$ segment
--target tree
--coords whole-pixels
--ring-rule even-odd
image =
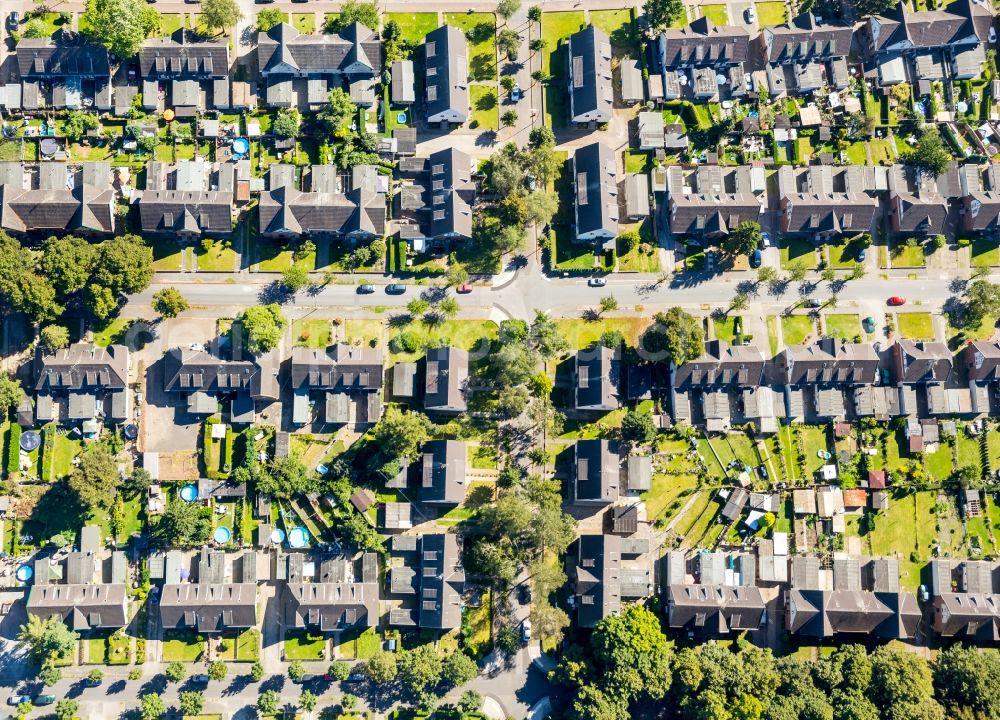
[[[535,22],[540,22],[542,17],[542,9],[539,5],[534,5],[528,8],[527,14],[530,21]]]
[[[678,366],[700,356],[703,351],[704,337],[701,322],[679,307],[672,307],[667,311],[654,316],[655,324],[643,335],[640,345],[640,349],[653,354],[664,352],[668,360]]]
[[[936,177],[946,172],[948,167],[952,160],[952,155],[946,146],[936,126],[927,124],[921,131],[916,145],[913,150],[905,156],[905,162],[924,174]]]
[[[619,614],[605,618],[598,623],[591,638],[591,644],[596,658],[603,667],[607,686],[616,688],[616,694],[630,700],[643,695],[655,700],[662,699],[669,688],[671,679],[670,664],[670,649],[665,636],[661,630],[659,619],[654,613],[642,606],[632,605]]]
[[[277,713],[281,699],[280,694],[275,690],[266,690],[259,695],[257,705],[258,710],[264,715],[273,715]]]
[[[426,300],[422,298],[415,298],[408,302],[406,307],[409,314],[414,317],[418,317],[424,314],[430,308],[430,303]]]
[[[88,679],[92,684],[98,685],[102,682],[103,678],[103,672],[98,669],[93,669],[88,675]]]
[[[141,292],[148,287],[153,277],[152,258],[152,250],[139,235],[121,235],[106,241],[99,246],[93,269],[87,288],[87,304],[91,312],[100,319],[108,317],[117,307],[118,300],[121,295]]]
[[[80,25],[83,32],[95,42],[102,45],[119,58],[128,58],[137,54],[147,36],[159,28],[159,13],[143,0],[88,0],[84,14],[80,18]]]
[[[547,41],[543,38],[539,37],[537,38],[533,38],[529,43],[529,49],[533,52],[541,52],[545,50],[547,46]]]
[[[175,499],[168,504],[165,511],[153,528],[152,537],[155,543],[160,547],[188,546],[200,543],[207,539],[211,529],[211,521],[203,515],[201,508],[194,504]]]
[[[445,317],[452,317],[457,314],[460,308],[458,301],[453,297],[446,297],[438,304],[438,309]]]
[[[762,240],[760,225],[754,221],[747,220],[739,223],[734,231],[729,234],[722,245],[729,254],[749,256],[760,247]]]
[[[100,127],[100,122],[98,118],[95,114],[77,110],[73,110],[68,112],[62,126],[63,134],[72,142],[78,142],[85,135],[88,130],[94,129]]]
[[[319,112],[318,117],[325,122],[331,132],[337,137],[344,137],[350,129],[357,114],[357,109],[349,94],[341,88],[337,87],[330,93],[327,105]]]
[[[955,645],[945,649],[938,655],[933,671],[933,681],[937,696],[945,706],[955,710],[967,707],[979,712],[983,718],[1000,718],[1000,685],[995,681],[1000,675],[1000,660],[996,654],[983,652],[978,648]]]
[[[646,444],[651,442],[656,436],[656,427],[653,421],[652,416],[649,412],[641,412],[637,410],[629,410],[622,419],[621,432],[622,438],[627,441],[639,444]]]
[[[501,117],[501,124],[505,127],[512,127],[517,123],[518,119],[518,115],[516,111],[511,109],[503,113]]]
[[[606,692],[596,685],[584,685],[575,696],[567,716],[571,720],[628,720],[629,716],[627,703],[615,695]]]
[[[294,456],[274,457],[267,466],[267,471],[261,474],[257,481],[257,489],[259,493],[264,493],[278,499],[286,499],[307,493],[315,489],[315,484],[306,467],[298,457]]]
[[[524,202],[526,213],[525,219],[527,223],[533,224],[538,227],[543,227],[551,222],[552,218],[558,210],[559,201],[557,193],[539,189],[529,193],[524,198]]]
[[[599,314],[603,314],[606,312],[611,312],[618,309],[618,300],[613,296],[605,296],[600,299],[599,304]]]
[[[317,695],[308,690],[304,690],[300,695],[298,706],[307,713],[311,713],[316,708],[318,701]]]
[[[807,268],[801,263],[796,263],[791,266],[789,276],[792,281],[801,283],[806,279],[807,273]]]
[[[395,406],[389,406],[372,432],[374,443],[386,457],[394,459],[415,457],[416,449],[429,438],[430,422],[426,415],[415,411],[404,412]]]
[[[641,242],[641,236],[637,230],[629,230],[619,235],[618,240],[624,253],[629,253],[639,246]]]
[[[535,317],[530,327],[529,343],[546,361],[564,353],[569,347],[568,342],[559,329],[555,322],[546,312],[536,311]]]
[[[680,18],[684,15],[685,11],[683,0],[646,0],[643,6],[643,11],[652,30],[659,31],[666,29],[671,23],[671,22]]]
[[[259,682],[263,678],[264,674],[264,670],[263,665],[259,662],[255,662],[251,667],[250,675],[251,679],[255,682]]]
[[[520,10],[521,6],[521,0],[499,0],[496,9],[496,13],[506,21]]]
[[[252,353],[259,353],[268,352],[278,345],[287,322],[282,313],[279,305],[274,304],[246,308],[240,317],[243,330],[246,335],[246,347]]]
[[[109,508],[115,493],[118,475],[115,459],[105,444],[97,443],[89,446],[78,456],[79,462],[73,469],[68,480],[69,487],[76,493],[82,503],[89,508]]]
[[[282,283],[290,292],[294,294],[299,292],[309,284],[309,274],[306,268],[302,265],[295,263],[282,272]]]
[[[849,280],[859,280],[864,278],[866,274],[866,270],[865,266],[859,263],[854,266],[849,276]]]
[[[328,669],[328,674],[336,681],[344,681],[350,676],[350,667],[348,663],[341,661],[337,661],[332,663],[331,663]]]
[[[943,720],[944,714],[942,708],[934,701],[931,674],[926,661],[908,652],[895,650],[882,645],[871,655],[872,667],[872,680],[866,695],[877,706],[883,709],[884,716],[893,719],[911,718],[925,720]],[[921,709],[918,714],[911,714],[917,708]]]
[[[79,709],[79,702],[73,699],[61,699],[56,704],[56,714],[57,720],[73,720]]]
[[[883,14],[892,8],[896,6],[895,0],[856,0],[853,4],[856,12],[859,17],[867,15],[874,15]]]
[[[6,419],[7,413],[20,402],[23,392],[20,382],[4,373],[0,371],[0,420]]]
[[[155,293],[152,298],[152,304],[153,310],[165,318],[172,318],[189,308],[189,304],[177,288],[172,287],[168,287],[160,290]]]
[[[778,280],[779,278],[778,272],[774,267],[768,266],[764,266],[758,269],[757,280],[760,283],[765,283],[769,284]]]
[[[51,687],[62,679],[62,672],[60,668],[50,665],[41,670],[39,674],[39,678],[45,686]]]
[[[45,38],[51,36],[47,25],[42,18],[35,17],[28,21],[23,32],[23,36],[27,38]]]
[[[477,713],[481,710],[483,702],[482,696],[474,690],[470,690],[464,691],[458,702],[458,706],[461,711],[466,714],[473,714]]]
[[[159,694],[150,693],[141,697],[140,704],[140,715],[142,720],[160,720],[167,710],[164,702]]]
[[[728,310],[730,312],[740,312],[746,310],[749,304],[749,296],[745,293],[737,293],[730,303]]]
[[[239,7],[235,0],[203,0],[201,4],[201,19],[208,27],[222,31],[237,24],[242,17]]]
[[[500,31],[497,35],[496,45],[499,53],[506,55],[511,62],[516,62],[518,58],[518,53],[521,42],[521,36],[515,31],[509,28]]]
[[[454,262],[449,265],[447,276],[447,286],[457,286],[465,284],[469,281],[469,274],[464,264]]]
[[[288,668],[288,677],[294,682],[300,682],[306,674],[305,667],[301,661],[296,660],[291,662]]]
[[[446,657],[442,664],[441,675],[446,682],[455,687],[459,687],[474,679],[478,673],[478,667],[474,660],[463,652],[459,651],[455,651]]]
[[[200,714],[204,706],[204,697],[202,693],[195,691],[186,691],[179,694],[179,708],[184,716],[192,716]]]
[[[211,680],[218,681],[224,680],[228,672],[228,667],[225,662],[220,661],[216,661],[209,664],[208,669],[208,675]]]
[[[295,137],[298,133],[300,118],[299,111],[289,108],[281,108],[278,112],[272,127],[272,129],[276,136],[284,138],[288,138]]]
[[[974,280],[966,287],[966,297],[964,321],[961,326],[974,328],[979,326],[985,317],[996,309],[1000,303],[1000,286],[985,280]]]
[[[187,673],[185,665],[177,660],[168,664],[165,670],[164,674],[167,680],[172,683],[178,683],[186,677]]]
[[[397,664],[400,679],[411,693],[418,694],[434,687],[440,682],[442,675],[442,659],[432,645],[426,644],[399,654]]]
[[[92,270],[97,254],[97,247],[84,239],[71,235],[58,238],[53,236],[43,242],[43,251],[39,267],[62,298],[84,288]]]
[[[397,677],[398,672],[396,655],[385,651],[380,650],[371,657],[364,666],[364,670],[368,677],[377,685],[385,685],[394,681]]]
[[[349,0],[341,6],[338,16],[330,23],[332,31],[338,32],[356,22],[360,23],[370,29],[377,30],[379,23],[379,11],[377,3],[354,0]]]
[[[266,8],[259,11],[256,18],[257,22],[256,27],[259,32],[266,32],[285,21],[286,15],[283,11],[276,8]]]

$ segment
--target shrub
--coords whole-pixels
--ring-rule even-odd
[[[410,353],[417,352],[420,348],[420,342],[416,335],[410,332],[406,331],[393,338],[392,343],[394,352],[403,352]]]
[[[16,474],[19,470],[19,441],[21,434],[21,426],[15,422],[9,427],[6,464],[8,475]]]

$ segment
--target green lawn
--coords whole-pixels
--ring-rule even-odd
[[[883,164],[887,162],[892,162],[895,158],[895,154],[892,145],[887,139],[875,139],[869,140],[869,145],[873,164]]]
[[[153,254],[153,269],[159,272],[180,271],[182,264],[182,248],[175,240],[169,239],[158,239],[152,242]],[[183,249],[187,252],[187,247]]]
[[[288,631],[285,636],[284,645],[284,655],[287,660],[295,660],[308,661],[323,660],[325,656],[326,640],[322,634],[313,635],[307,632],[297,631]]]
[[[913,591],[920,583],[920,570],[930,555],[931,546],[935,539],[935,524],[932,510],[935,495],[929,491],[903,497],[893,497],[890,502],[889,509],[876,516],[874,530],[867,534],[874,555],[894,555],[899,558],[902,588]],[[916,553],[919,559],[916,563],[910,560],[910,553]]]
[[[499,107],[497,91],[494,87],[485,85],[470,85],[470,101],[472,108],[472,126],[481,130],[499,130]]]
[[[712,23],[718,26],[725,26],[729,24],[729,18],[726,4],[717,4],[707,5],[700,5],[704,16],[708,18]]]
[[[712,320],[713,325],[716,338],[724,341],[730,344],[734,343],[736,335],[736,328],[737,316],[728,316]]]
[[[697,470],[692,468],[693,472],[689,474],[665,474],[655,473],[652,478],[650,489],[642,494],[641,498],[645,504],[648,518],[653,519],[659,518],[682,493],[689,490],[694,490],[697,486]],[[686,501],[686,497],[681,499],[681,504]]]
[[[554,226],[555,264],[556,269],[566,271],[591,271],[594,267],[594,255],[593,246],[585,243],[573,243],[571,228],[564,226]]]
[[[785,11],[785,6],[783,2],[769,1],[755,3],[756,11],[758,22],[761,27],[766,26],[783,24],[786,18]]]
[[[793,483],[797,481],[800,475],[800,470],[797,458],[798,452],[793,429],[788,425],[781,425],[779,429],[778,439],[781,456],[789,481]]]
[[[181,29],[182,23],[182,17],[180,14],[168,13],[160,14],[160,36],[167,37]]]
[[[494,13],[484,12],[452,12],[444,14],[444,21],[447,25],[459,28],[469,36],[470,30],[473,37],[468,44],[469,70],[470,77],[474,80],[489,80],[497,78],[496,55],[496,21]]]
[[[346,660],[368,660],[376,654],[382,646],[376,628],[368,628],[361,632],[355,631],[342,632],[335,650],[338,658]]]
[[[292,25],[303,34],[313,34],[316,29],[316,18],[315,13],[294,13],[292,16]]]
[[[498,336],[498,326],[490,320],[448,320],[436,326],[432,326],[418,321],[411,323],[404,328],[393,328],[390,333],[390,341],[403,332],[409,333],[421,347],[427,347],[433,344],[456,346],[466,350],[480,348],[484,340],[492,343]],[[424,355],[423,349],[413,353],[393,353],[394,362],[415,361]]]
[[[626,8],[611,10],[592,10],[589,14],[591,24],[605,32],[611,41],[613,47],[631,50],[636,47],[637,39],[631,24],[631,10]]]
[[[957,464],[959,467],[970,466],[975,468],[978,476],[982,476],[981,447],[978,438],[968,436],[963,430],[962,426],[959,426],[956,438],[956,448]]]
[[[641,239],[640,244],[627,253],[621,241],[616,243],[618,270],[622,272],[658,272],[660,268],[660,254],[652,236],[652,224],[650,218],[646,218],[637,227]],[[635,225],[621,226],[621,232],[635,228]]]
[[[826,330],[825,334],[832,337],[851,340],[862,333],[859,316],[856,314],[833,314],[824,316]]]
[[[393,20],[398,24],[402,33],[402,37],[405,41],[417,44],[422,43],[425,36],[430,32],[438,27],[438,13],[430,12],[406,13],[395,12],[384,14],[383,23]]]
[[[794,345],[800,345],[804,343],[807,337],[815,333],[815,327],[813,321],[810,317],[803,315],[789,315],[781,318],[782,334],[785,346]]]
[[[72,461],[82,450],[82,446],[81,442],[66,435],[56,433],[55,452],[52,465],[52,479],[57,479],[66,477],[71,473],[73,468]]]
[[[803,239],[791,237],[785,237],[780,240],[779,248],[781,269],[790,269],[795,266],[800,265],[812,271],[818,267],[818,255],[813,244]]]
[[[541,23],[541,34],[546,43],[547,50],[543,55],[543,69],[547,72],[552,72],[551,57],[560,41],[565,41],[573,34],[585,26],[584,12],[580,11],[571,11],[567,12],[549,12],[543,13]]]
[[[868,162],[867,158],[866,145],[865,141],[858,141],[848,146],[846,150],[846,156],[848,164],[861,165],[866,165]]]
[[[114,318],[103,327],[98,330],[95,330],[93,339],[95,344],[101,347],[106,347],[121,340],[125,332],[131,324],[132,320],[121,318]]]
[[[238,262],[238,257],[230,241],[214,240],[206,246],[200,243],[195,246],[197,257],[197,266],[199,271],[210,272],[235,272]]]
[[[295,346],[324,349],[329,346],[331,341],[331,324],[329,320],[321,319],[300,319],[294,321],[292,327],[292,336],[295,342]]]
[[[194,633],[171,631],[165,631],[162,646],[162,656],[164,662],[196,662],[201,659],[205,649],[205,637]]]
[[[907,312],[897,314],[897,325],[899,332],[903,338],[913,340],[934,340],[934,334],[932,317],[930,313],[915,312],[917,313]]]
[[[568,103],[565,75],[565,71],[567,49],[565,45],[568,38],[584,26],[584,15],[582,11],[548,12],[542,14],[541,34],[547,48],[542,52],[543,71],[552,75],[552,79],[545,85],[545,122],[548,127],[563,127],[567,126],[568,110]]]
[[[857,264],[857,258],[861,247],[860,240],[855,241],[847,241],[832,245],[826,245],[827,253],[830,266],[836,269],[853,269]]]
[[[926,263],[923,247],[919,245],[894,244],[890,249],[891,258],[893,267],[924,267]]]
[[[347,343],[353,343],[357,341],[370,345],[372,341],[379,342],[381,341],[383,330],[383,321],[375,319],[348,319],[344,321],[344,332]]]
[[[941,442],[936,452],[928,454],[925,453],[924,460],[925,467],[930,475],[938,481],[944,481],[949,477],[952,471],[952,458],[950,446],[946,443]]]
[[[804,425],[799,428],[801,442],[805,456],[803,471],[806,478],[812,478],[822,465],[826,464],[828,461],[818,456],[816,451],[821,450],[833,451],[828,444],[828,440],[826,426],[814,426]]]
[[[975,238],[971,244],[971,264],[976,267],[983,266],[991,267],[1000,265],[1000,246],[996,241],[983,238]]]
[[[650,326],[650,320],[639,317],[618,317],[614,318],[604,318],[591,322],[583,322],[577,319],[565,320],[556,320],[557,326],[573,350],[587,348],[599,341],[602,334],[608,331],[617,330],[623,333],[626,344],[634,347],[637,343],[639,336]]]

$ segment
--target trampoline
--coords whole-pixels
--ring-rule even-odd
[[[198,498],[197,487],[194,485],[186,485],[180,489],[180,498],[186,502],[193,502]]]
[[[405,112],[399,112],[396,119],[398,124],[405,125],[407,121],[407,116]]]
[[[285,532],[280,529],[274,529],[271,533],[270,538],[271,542],[277,545],[279,545],[283,543],[285,539]]]
[[[27,431],[22,434],[19,439],[19,448],[25,452],[31,452],[37,449],[41,444],[41,438],[38,432],[34,431]]]
[[[291,548],[305,548],[309,541],[309,537],[307,532],[304,528],[296,527],[290,530],[288,534],[288,541]]]
[[[33,570],[31,566],[27,565],[20,565],[15,572],[15,576],[18,581],[25,582],[31,579],[33,575]]]
[[[134,424],[127,424],[123,429],[123,434],[126,439],[131,440],[136,439],[138,432],[138,427]]]
[[[229,528],[225,527],[218,527],[214,532],[213,537],[216,543],[221,544],[227,543],[231,538],[232,534]]]
[[[247,139],[241,138],[234,139],[232,144],[233,152],[240,155],[246,155],[249,151],[249,143]]]

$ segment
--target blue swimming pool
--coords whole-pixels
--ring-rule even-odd
[[[194,502],[198,498],[197,486],[193,485],[187,485],[181,488],[180,493],[180,498],[186,502]]]
[[[302,548],[307,546],[309,542],[309,536],[307,531],[303,528],[299,527],[294,527],[288,533],[288,541],[291,548]]]
[[[232,534],[230,529],[226,527],[218,527],[214,532],[213,537],[216,543],[221,544],[227,543],[231,538]]]

